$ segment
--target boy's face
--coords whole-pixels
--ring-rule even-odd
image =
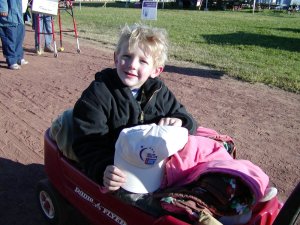
[[[114,58],[115,64],[119,78],[120,78],[124,85],[128,86],[131,90],[139,88],[144,84],[149,77],[156,78],[162,71],[164,67],[154,67],[153,57],[149,55],[145,55],[145,53],[137,46],[136,46],[129,50],[128,47],[128,43],[124,43],[121,48],[119,54],[115,53]]]

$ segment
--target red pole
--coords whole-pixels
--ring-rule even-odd
[[[52,31],[52,35],[53,39],[52,41],[54,44],[55,38],[54,24],[53,17],[51,17],[51,21]]]
[[[59,26],[60,38],[60,46],[62,49],[62,26],[61,21],[60,8],[58,10]]]

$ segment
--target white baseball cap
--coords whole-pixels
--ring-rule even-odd
[[[142,125],[123,129],[120,134],[115,146],[116,152],[115,150],[114,164],[126,174],[126,183],[121,187],[129,192],[138,193],[152,193],[160,187],[164,171],[164,160],[166,159],[180,150],[184,147],[188,140],[188,131],[186,128],[173,126],[161,126],[154,124]]]

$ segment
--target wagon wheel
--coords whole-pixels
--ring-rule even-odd
[[[67,218],[68,218],[68,214],[67,210],[68,206],[67,203],[62,197],[53,187],[47,179],[39,181],[39,182],[37,186],[37,196],[39,205],[42,213],[44,217],[48,222],[50,224],[62,225],[66,224]]]
[[[292,192],[291,194],[286,201],[283,206],[275,220],[273,224],[274,225],[283,225],[281,224],[288,225],[299,225],[300,219],[300,182],[299,182]]]

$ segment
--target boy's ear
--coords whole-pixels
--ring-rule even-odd
[[[116,67],[118,61],[116,52],[114,52],[114,61]]]
[[[151,75],[150,77],[153,78],[158,77],[162,72],[164,68],[163,66],[158,66],[160,67],[157,67]]]

